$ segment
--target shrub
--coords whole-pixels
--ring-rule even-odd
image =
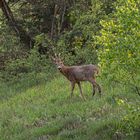
[[[102,28],[101,32],[101,36],[97,36],[97,45],[98,43],[101,47],[102,46],[99,52],[98,53],[100,61],[100,65],[101,65],[103,70],[103,74],[111,81],[114,80],[121,83],[125,84],[129,87],[134,87],[138,94],[139,94],[138,89],[140,81],[140,60],[139,62],[140,54],[140,45],[139,47],[140,38],[139,33],[140,27],[139,23],[140,19],[140,11],[138,5],[139,1],[129,0],[118,0],[115,6],[116,8],[116,12],[115,12],[109,17],[105,20],[101,21]]]

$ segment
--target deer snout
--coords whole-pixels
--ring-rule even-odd
[[[61,70],[61,66],[56,67],[59,69],[57,70]]]

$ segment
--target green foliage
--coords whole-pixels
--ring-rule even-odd
[[[23,57],[18,59],[12,60],[14,59],[9,60],[5,65],[5,70],[1,72],[1,77],[3,81],[18,81],[22,79],[20,78],[28,77],[30,76],[34,79],[39,73],[39,75],[44,73],[46,73],[46,75],[49,75],[49,71],[50,73],[53,69],[52,64],[49,59],[45,58],[47,57],[43,55],[41,57],[40,55],[36,49],[34,49],[30,51],[30,55],[26,54],[28,55],[24,58]]]
[[[53,42],[56,49],[58,53],[61,52],[64,58],[68,64],[73,64],[92,63],[97,64],[98,60],[97,59],[97,53],[98,47],[95,47],[95,35],[99,32],[100,28],[99,21],[105,17],[106,13],[112,12],[110,9],[112,6],[113,0],[104,2],[105,1],[99,0],[94,1],[90,0],[86,1],[82,0],[74,1],[49,1],[51,0],[43,1],[39,0],[39,1],[35,3],[27,0],[28,1],[17,1],[16,4],[11,4],[14,2],[12,1],[9,2],[9,7],[11,8],[17,22],[31,36],[31,38],[35,38],[37,42],[36,46],[40,44],[46,48],[45,36]],[[19,49],[22,47],[10,41],[11,44],[7,43],[7,47],[8,45],[10,49],[14,46]],[[7,29],[6,23],[4,28],[4,25],[2,28],[4,31],[6,27]],[[11,33],[10,37],[14,41],[16,40],[11,37],[12,33]],[[50,48],[46,49],[49,53]],[[110,7],[109,10],[105,7]],[[1,19],[4,21],[5,23],[5,19]],[[3,45],[2,48],[6,48]],[[4,35],[0,32],[2,36]],[[8,38],[6,41],[8,42]]]
[[[121,127],[119,129],[124,133],[127,135],[132,136],[130,135],[134,135],[139,136],[140,132],[139,131],[140,127],[139,123],[140,125],[140,109],[138,105],[136,103],[135,105],[126,103],[126,109],[128,110],[128,114],[127,114],[122,118]]]
[[[61,51],[61,56],[65,63],[66,64],[70,65],[83,64],[89,64],[87,63],[97,64],[97,57],[95,45],[94,47],[93,45],[89,40],[85,45],[87,46],[83,47],[83,40],[85,39],[80,36],[72,36],[74,37],[71,43],[67,44],[68,39],[67,41],[62,40],[64,39],[62,38],[63,39],[59,39],[58,43],[57,41],[57,46],[55,50],[55,52],[60,53]],[[66,37],[66,40],[69,35],[66,35],[65,39]]]
[[[2,22],[1,24],[0,31],[0,39],[1,37],[0,46],[0,53],[9,51],[13,51],[14,50],[15,51],[20,47],[22,46],[20,43],[18,38],[13,35],[13,33],[10,29],[10,28],[5,25],[6,24]]]
[[[138,83],[139,83],[140,63],[139,59],[140,57],[140,49],[139,44],[140,38],[139,33],[140,27],[139,23],[140,15],[140,11],[138,7],[138,1],[134,1],[126,0],[124,1],[117,1],[116,5],[116,12],[112,14],[111,18],[107,18],[107,19],[100,22],[102,26],[101,34],[102,35],[97,37],[98,43],[102,46],[98,54],[99,54],[100,64],[102,67],[104,75],[105,74],[112,77],[111,80],[113,79],[117,81],[122,81],[126,82],[131,85],[139,86]]]
[[[62,54],[65,59],[66,63],[71,64],[81,64],[90,63],[97,64],[98,62],[98,58],[97,54],[98,46],[95,45],[95,37],[98,33],[101,27],[99,23],[101,19],[104,19],[106,11],[105,10],[105,4],[103,1],[97,0],[95,1],[80,1],[78,4],[78,2],[72,7],[71,8],[69,13],[68,16],[69,17],[72,28],[70,31],[63,32],[65,33],[58,38],[57,45],[59,47],[56,47],[57,52],[62,52]],[[107,3],[111,8],[111,4],[108,3],[114,3],[112,2],[114,1]]]

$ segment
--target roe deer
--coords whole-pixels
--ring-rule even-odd
[[[101,96],[101,88],[99,84],[97,84],[95,78],[96,78],[96,74],[100,73],[99,72],[99,70],[97,66],[96,65],[88,64],[90,65],[74,66],[65,66],[63,62],[60,58],[60,54],[59,57],[55,54],[55,57],[51,57],[53,61],[56,65],[58,69],[71,83],[71,98],[73,95],[73,91],[75,87],[75,84],[78,84],[80,91],[81,96],[84,100],[85,99],[84,95],[83,95],[81,86],[80,82],[83,81],[88,81],[92,84],[93,90],[93,95],[92,93],[93,97],[95,93],[95,87],[97,87],[100,94]]]

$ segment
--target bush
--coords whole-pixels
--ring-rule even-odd
[[[24,58],[11,59],[5,64],[5,70],[1,72],[1,80],[6,81],[4,82],[13,81],[18,81],[25,78],[26,79],[25,77],[30,77],[30,76],[34,79],[36,79],[38,74],[39,76],[42,73],[46,73],[44,74],[49,75],[49,72],[51,72],[53,68],[51,65],[51,64],[50,60],[43,55],[40,55],[36,49],[34,49],[30,51],[30,55]]]
[[[97,36],[97,42],[101,47],[100,51],[98,53],[100,61],[100,64],[102,68],[103,72],[103,74],[107,76],[108,79],[108,76],[111,83],[113,79],[114,80],[120,82],[127,85],[127,87],[134,87],[138,90],[139,87],[140,79],[140,63],[139,59],[140,55],[140,48],[139,44],[140,40],[139,32],[140,28],[139,23],[140,15],[140,11],[138,5],[139,1],[119,0],[118,0],[115,6],[116,8],[116,12],[115,12],[109,17],[105,20],[101,21],[102,28],[101,32],[101,36]],[[136,93],[140,94],[138,91]]]

